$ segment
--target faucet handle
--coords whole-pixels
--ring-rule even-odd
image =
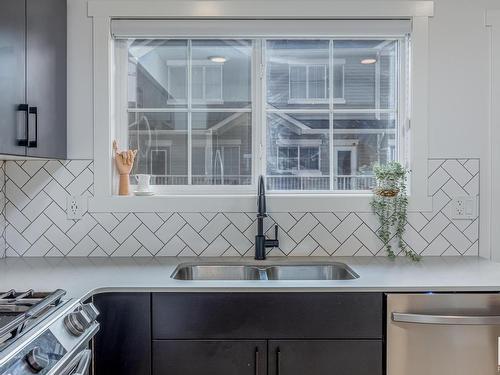
[[[275,225],[274,230],[275,228],[275,238],[273,239],[265,239],[264,242],[264,247],[266,248],[279,247],[278,232],[278,225]]]

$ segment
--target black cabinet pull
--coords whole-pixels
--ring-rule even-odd
[[[25,137],[20,138],[18,133],[17,141],[17,145],[20,146],[24,146],[24,147],[28,146],[29,123],[29,117],[28,112],[29,108],[28,104],[19,104],[17,108],[18,113],[19,112],[24,112],[25,114],[25,118],[24,135]]]
[[[257,346],[255,349],[255,375],[259,375],[259,350]]]
[[[281,373],[281,354],[279,346],[276,351],[276,375],[280,375]]]
[[[29,114],[34,114],[35,116],[35,128],[34,130],[35,136],[34,140],[29,140],[28,143],[28,147],[32,148],[36,148],[37,147],[38,135],[38,112],[37,107],[29,107]]]

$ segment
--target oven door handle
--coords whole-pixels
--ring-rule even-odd
[[[491,315],[479,316],[471,316],[439,315],[415,314],[409,313],[392,312],[392,320],[395,322],[407,323],[422,324],[449,325],[500,325],[500,316]]]
[[[92,351],[89,349],[85,349],[80,352],[61,372],[62,375],[86,375],[91,362],[92,356]]]

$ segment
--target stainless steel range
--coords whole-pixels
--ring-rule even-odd
[[[98,311],[91,303],[83,304],[79,301],[64,298],[66,291],[59,289],[49,293],[38,293],[31,290],[23,292],[17,292],[13,290],[0,294],[0,375],[42,374],[47,375],[84,375],[88,374],[92,356],[89,343],[99,328],[97,321]]]

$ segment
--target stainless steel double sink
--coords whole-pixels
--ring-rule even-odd
[[[328,263],[300,264],[249,264],[217,263],[199,264],[201,263],[183,264],[179,265],[174,272],[171,277],[178,280],[347,280],[360,278],[350,267],[343,263],[335,262]]]

